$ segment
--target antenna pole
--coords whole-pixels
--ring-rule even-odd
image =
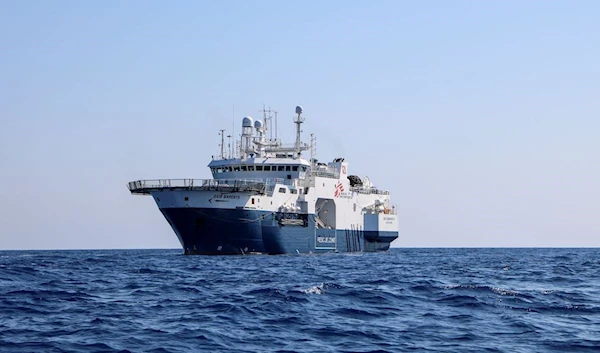
[[[235,136],[235,106],[233,102],[232,107],[232,136]],[[232,154],[231,158],[235,158],[235,157],[232,152]]]
[[[231,145],[231,139],[232,135],[227,135],[228,141],[228,158],[233,158],[232,154]]]
[[[225,159],[224,152],[224,129],[221,129],[219,135],[221,136],[220,153],[221,159]]]
[[[274,112],[275,116],[275,138],[277,141],[277,114],[278,112],[276,111]]]
[[[311,158],[310,162],[311,168],[311,173],[315,172],[314,171],[314,164],[316,152],[316,137],[314,137],[314,133],[312,133],[310,134],[311,138],[311,147],[310,145],[311,153]]]
[[[273,137],[273,118],[270,114],[269,117],[269,138],[271,144]]]
[[[270,139],[272,139],[273,134],[271,130],[272,130],[272,126],[271,122],[272,118],[271,114],[273,111],[270,106],[267,110],[265,105],[263,103],[263,108],[260,112],[264,113],[263,114],[264,126],[264,130],[269,132],[268,137]],[[265,132],[265,137],[267,137],[267,135]],[[268,117],[267,113],[269,113]]]
[[[301,125],[304,121],[304,119],[301,115],[303,111],[301,106],[297,106],[296,109],[297,118],[293,121],[297,126],[297,130],[295,148],[297,154],[299,157],[301,150]]]

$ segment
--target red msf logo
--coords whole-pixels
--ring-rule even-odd
[[[344,188],[341,182],[338,182],[335,188],[334,197],[339,197],[340,193],[344,191]]]

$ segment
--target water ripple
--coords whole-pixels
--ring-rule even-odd
[[[597,351],[600,346],[600,283],[597,279],[600,249],[400,249],[378,254],[348,254],[220,257],[184,256],[177,250],[70,251],[0,251],[0,352],[186,352],[195,351],[228,352],[536,352]]]

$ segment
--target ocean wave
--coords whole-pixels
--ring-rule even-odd
[[[12,252],[0,252],[0,347],[0,352],[185,352],[194,351],[227,352],[409,352],[476,352],[551,351],[593,350],[599,341],[596,337],[600,326],[600,289],[596,272],[600,250],[522,249],[402,249],[380,254],[221,257],[183,256],[179,250],[34,252],[33,256]]]
[[[303,293],[308,294],[315,294],[320,295],[324,293],[325,287],[324,283],[322,283],[319,285],[313,286],[304,290],[302,290]]]
[[[485,285],[478,285],[471,284],[467,285],[447,285],[442,287],[443,289],[452,290],[457,290],[478,291],[491,292],[499,295],[506,296],[515,296],[522,295],[518,291],[497,287]]]

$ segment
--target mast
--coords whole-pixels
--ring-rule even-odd
[[[263,113],[264,129],[267,131],[271,129],[268,129],[268,123],[269,117],[267,116],[267,112],[271,113],[270,112],[270,106],[268,111],[265,105],[263,103],[263,109],[259,112],[262,112]]]
[[[274,110],[275,120],[275,130],[274,128],[275,134],[275,140],[277,140],[277,113],[279,112],[275,111]]]
[[[314,132],[309,135],[311,136],[311,140],[310,151],[311,155],[310,159],[311,173],[313,173],[315,168],[315,164],[316,148],[316,137],[314,136]]]
[[[228,141],[228,158],[233,158],[233,154],[232,150],[231,141],[232,135],[227,135]]]
[[[301,106],[297,106],[295,111],[296,111],[297,116],[294,121],[294,122],[297,126],[296,137],[295,149],[298,156],[300,155],[301,149],[301,125],[304,121],[305,120],[301,115],[303,111],[302,107]]]
[[[221,129],[219,133],[219,134],[221,137],[220,151],[220,155],[221,159],[225,159],[224,150],[224,131],[226,130],[222,129]]]
[[[277,112],[271,109],[271,107],[270,106],[267,110],[265,105],[263,103],[263,108],[260,112],[264,113],[263,114],[263,118],[264,124],[263,128],[265,133],[265,138],[270,139],[270,143],[273,139],[273,131],[276,131],[275,132],[275,138],[276,140],[277,132]],[[273,122],[272,124],[273,117],[270,113],[275,113],[275,129],[273,130]],[[269,132],[268,134],[266,133]]]

